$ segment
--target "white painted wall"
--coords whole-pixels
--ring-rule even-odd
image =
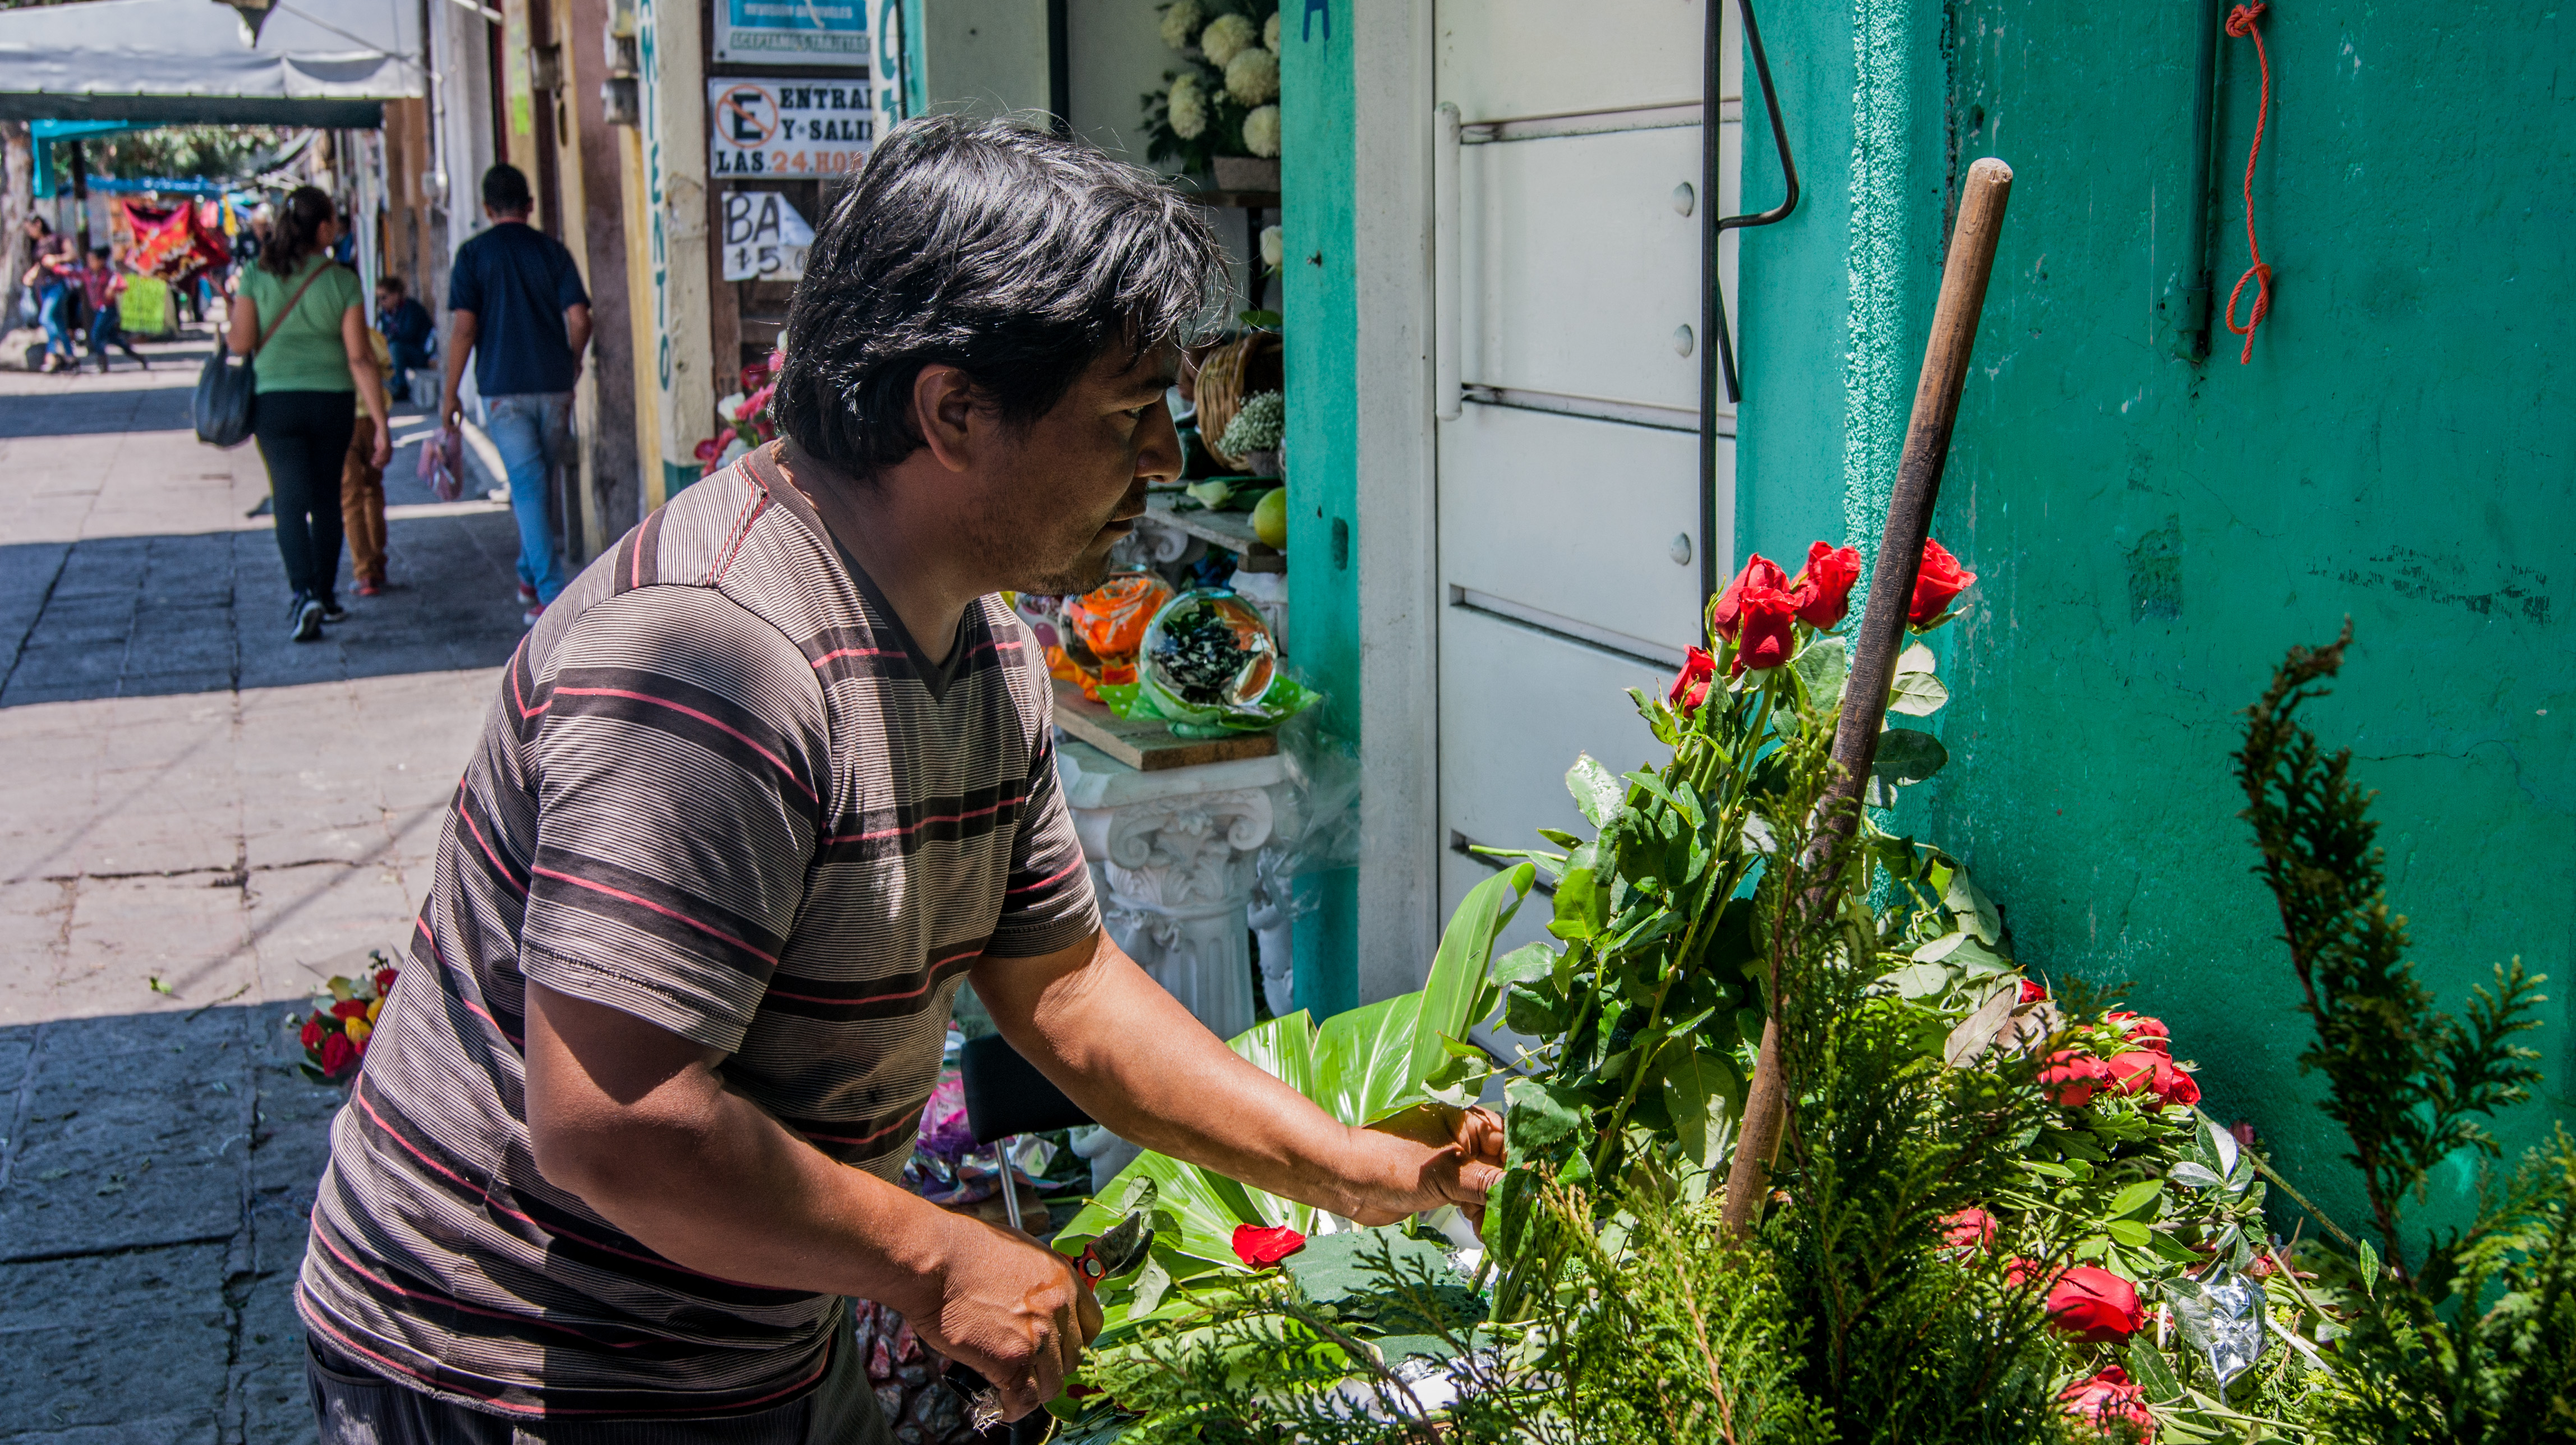
[[[933,111],[965,110],[983,116],[1045,111],[1049,102],[1049,64],[1045,0],[925,0],[923,22],[924,95]]]
[[[1105,150],[1146,165],[1141,96],[1164,85],[1164,71],[1177,68],[1181,58],[1162,43],[1159,34],[1160,14],[1153,0],[1068,0],[1069,62],[1069,118],[1074,130]],[[1157,167],[1169,172],[1170,162]]]

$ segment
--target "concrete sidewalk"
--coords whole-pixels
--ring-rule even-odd
[[[428,880],[443,809],[520,628],[512,518],[493,502],[436,503],[415,483],[408,446],[388,471],[393,592],[368,600],[342,592],[351,616],[315,645],[287,642],[283,575],[268,519],[244,517],[267,493],[255,446],[217,452],[188,431],[187,402],[206,342],[146,346],[153,370],[53,377],[0,373],[0,853],[0,1442],[311,1441],[292,1291],[328,1120],[341,1094],[298,1078],[292,1021],[324,978],[358,971],[371,948],[399,959]],[[429,430],[397,409],[397,439]]]

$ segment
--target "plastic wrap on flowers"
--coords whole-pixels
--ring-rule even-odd
[[[1274,728],[1319,701],[1319,695],[1287,675],[1279,664],[1277,646],[1257,606],[1228,588],[1197,588],[1174,597],[1157,612],[1145,630],[1138,655],[1136,680],[1131,687],[1103,687],[1100,695],[1120,716],[1158,718],[1180,736],[1205,738]]]
[[[945,1071],[925,1106],[912,1155],[903,1168],[903,1186],[931,1203],[947,1207],[967,1206],[999,1196],[999,1181],[991,1147],[974,1145],[966,1112],[961,1075],[953,1067]],[[1041,1177],[1053,1157],[1053,1146],[1034,1136],[1022,1139],[1011,1162],[1022,1181],[1034,1190],[1042,1185]]]
[[[1046,652],[1052,675],[1078,684],[1087,697],[1106,702],[1105,688],[1133,685],[1137,680],[1136,656],[1154,616],[1173,597],[1169,586],[1149,572],[1115,574],[1100,587],[1064,601],[1059,614],[1058,643]]]

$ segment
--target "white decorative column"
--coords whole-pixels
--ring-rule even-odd
[[[1282,815],[1294,806],[1285,761],[1275,755],[1145,772],[1123,764],[1079,740],[1063,738],[1057,751],[1060,784],[1090,865],[1108,931],[1117,942],[1212,1031],[1226,1039],[1252,1026],[1255,1015],[1247,914],[1255,883],[1255,855],[1276,831],[1293,831],[1293,819]]]

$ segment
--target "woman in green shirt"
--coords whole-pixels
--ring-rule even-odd
[[[229,320],[227,346],[236,354],[255,353],[253,432],[271,480],[276,534],[291,592],[289,637],[298,642],[319,639],[323,623],[343,617],[335,595],[342,543],[341,477],[355,425],[354,391],[374,424],[373,464],[380,469],[390,460],[391,444],[383,382],[373,363],[359,278],[327,255],[338,231],[333,203],[323,191],[307,186],[288,194],[255,265],[243,271]]]

